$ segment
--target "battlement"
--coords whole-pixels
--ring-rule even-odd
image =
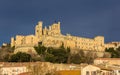
[[[20,35],[16,35],[16,38],[13,38],[12,36],[11,41],[11,47],[15,46],[16,50],[14,51],[21,51],[23,50],[21,49],[26,50],[35,46],[38,45],[39,42],[42,42],[42,46],[43,45],[47,47],[60,47],[63,43],[64,45],[65,49],[66,48],[70,47],[68,48],[75,49],[89,50],[100,51],[104,51],[105,48],[104,43],[104,37],[102,36],[95,36],[97,37],[90,39],[92,38],[88,38],[73,36],[69,34],[65,35],[63,35],[61,34],[60,23],[61,22],[54,23],[47,27],[45,27],[47,26],[43,27],[43,22],[41,21],[39,21],[37,25],[35,27],[35,35],[30,35],[24,36]],[[32,50],[34,49],[29,49]]]
[[[35,32],[35,36],[39,38],[40,38],[45,35],[45,36],[49,36],[60,35],[61,34],[60,23],[61,22],[55,23],[54,22],[51,26],[50,25],[48,29],[45,25],[44,29],[43,30],[42,24],[43,24],[41,20],[40,23],[39,21],[37,26],[36,24]]]

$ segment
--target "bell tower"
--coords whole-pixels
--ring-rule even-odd
[[[35,36],[38,38],[42,38],[42,21],[39,21],[37,26],[36,24],[35,31]]]

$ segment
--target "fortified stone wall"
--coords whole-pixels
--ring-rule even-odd
[[[104,41],[104,37],[102,36],[98,36],[94,38],[90,39],[92,38],[86,38],[82,37],[72,36],[70,34],[64,35],[61,34],[60,23],[61,22],[55,23],[54,23],[50,26],[48,27],[50,28],[44,27],[43,29],[42,25],[43,27],[42,23],[43,24],[40,20],[40,23],[39,21],[35,28],[35,35],[26,35],[28,36],[17,35],[16,38],[13,38],[12,36],[11,41],[11,47],[15,46],[15,50],[17,49],[17,51],[15,52],[20,51],[22,51],[21,49],[18,49],[19,48],[21,47],[26,48],[24,49],[23,50],[26,50],[25,52],[29,51],[27,50],[26,49],[28,48],[26,47],[32,47],[37,46],[39,42],[42,42],[42,46],[43,45],[47,47],[60,47],[63,43],[65,48],[69,47],[71,49],[79,49],[86,50],[99,51],[103,51],[105,50]],[[34,52],[33,50],[32,52]]]

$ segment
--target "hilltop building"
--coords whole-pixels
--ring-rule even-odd
[[[120,42],[111,42],[106,44],[105,43],[105,48],[109,49],[110,48],[114,48],[115,50],[120,47]]]
[[[69,48],[77,50],[81,49],[84,50],[102,51],[106,50],[105,49],[104,41],[104,37],[102,36],[97,36],[94,38],[93,39],[89,38],[80,37],[74,36],[69,35],[71,34],[67,34],[65,35],[61,34],[60,23],[61,22],[55,23],[54,22],[51,26],[47,27],[45,26],[43,29],[43,24],[41,20],[40,23],[39,21],[37,26],[36,24],[35,31],[35,35],[26,35],[28,36],[16,35],[15,39],[13,36],[11,39],[11,47],[15,46],[15,53],[20,52],[18,51],[27,52],[34,52],[35,54],[34,46],[36,46],[41,43],[43,45],[46,47],[52,47],[57,48],[61,46],[63,44],[65,48],[69,47]]]

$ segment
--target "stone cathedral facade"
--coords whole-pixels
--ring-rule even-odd
[[[63,44],[65,48],[69,47],[70,49],[75,50],[85,50],[104,51],[105,49],[104,41],[104,37],[102,36],[97,36],[91,39],[92,38],[86,38],[82,37],[72,36],[70,34],[66,34],[66,35],[61,34],[60,23],[61,22],[55,23],[54,23],[48,27],[45,26],[43,29],[43,24],[41,20],[40,23],[39,21],[35,28],[35,35],[26,35],[28,36],[16,35],[15,39],[13,36],[11,39],[11,47],[15,46],[15,50],[14,53],[21,52],[19,51],[24,52],[31,52],[36,53],[34,49],[34,46],[36,46],[40,43],[46,47],[52,47],[57,48],[61,46]]]

